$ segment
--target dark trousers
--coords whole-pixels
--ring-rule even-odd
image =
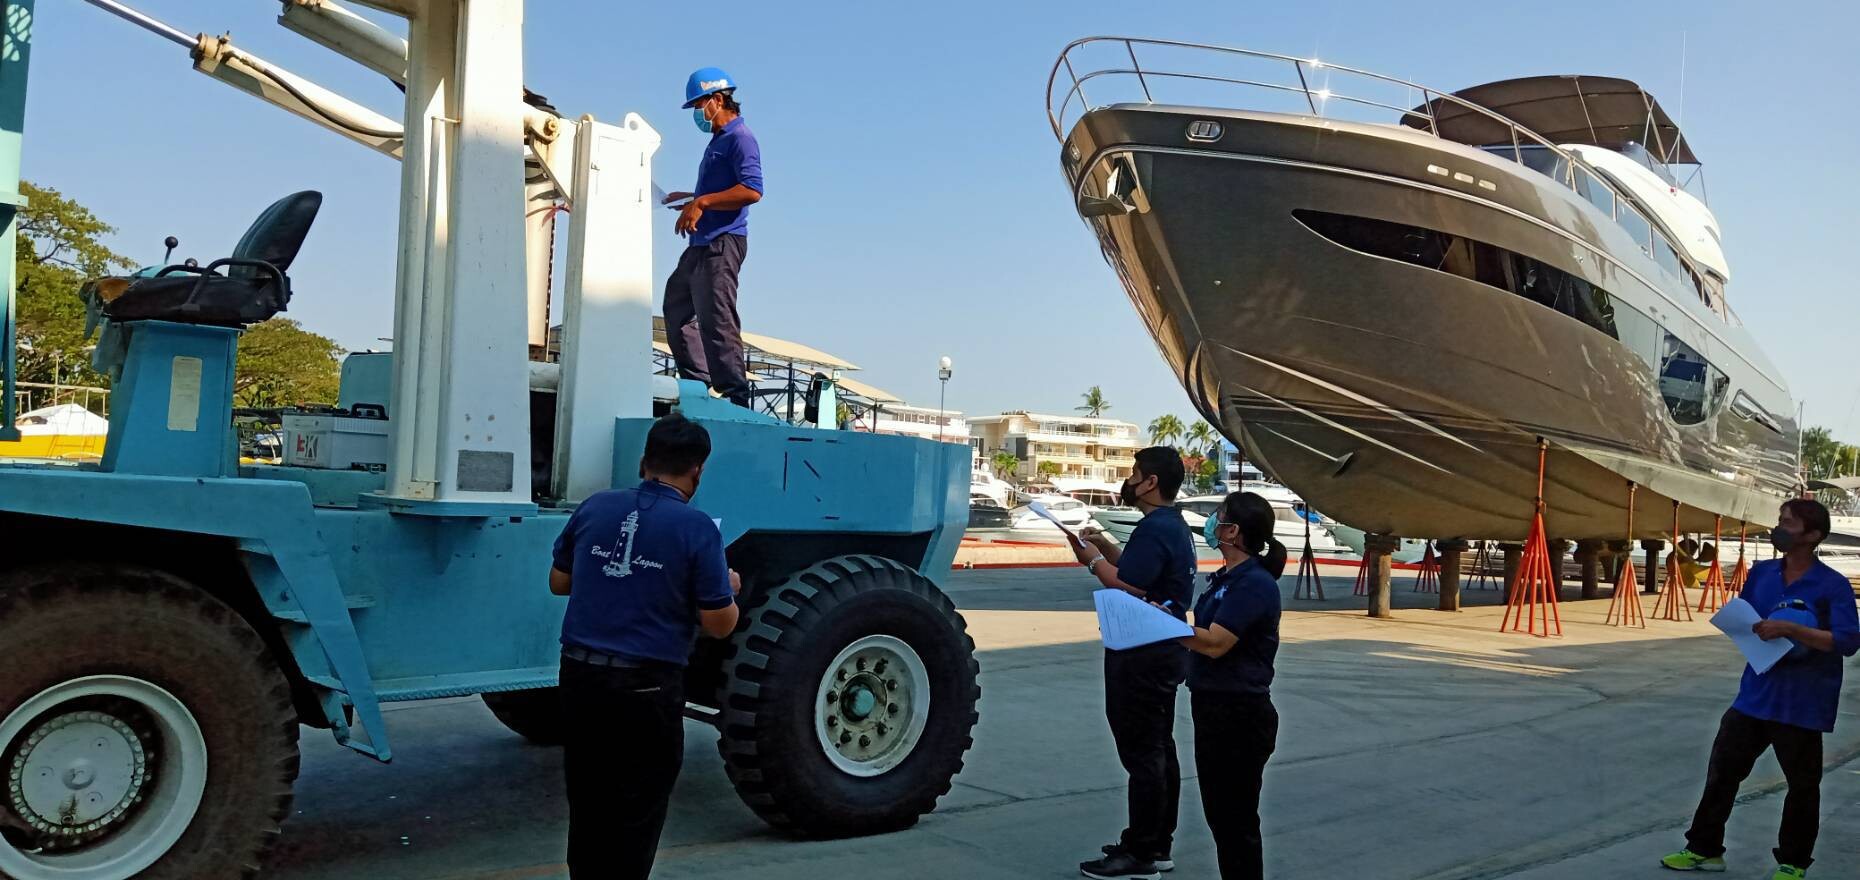
[[[735,404],[748,407],[750,386],[747,382],[737,302],[739,272],[746,257],[746,237],[738,234],[721,234],[707,244],[687,246],[666,283],[663,310],[668,342],[681,377],[701,381]]]
[[[570,816],[567,861],[571,878],[591,880],[645,880],[651,873],[672,790],[683,761],[683,671],[671,668],[640,669],[603,667],[565,658],[561,662],[560,693],[564,703],[566,728],[564,766]]]
[[[1807,868],[1812,862],[1812,852],[1819,829],[1820,783],[1822,774],[1823,732],[1782,723],[1757,719],[1730,708],[1724,714],[1712,748],[1705,788],[1687,836],[1687,848],[1700,855],[1716,858],[1724,853],[1724,831],[1740,786],[1766,748],[1773,748],[1786,780],[1787,787],[1777,847],[1772,851],[1778,863]]]
[[[1220,876],[1225,880],[1256,880],[1264,877],[1259,805],[1264,768],[1276,745],[1279,715],[1268,697],[1191,692],[1191,708],[1195,726],[1195,754],[1204,813],[1216,845]]]
[[[1177,690],[1186,677],[1187,651],[1172,642],[1124,651],[1105,651],[1106,712],[1121,764],[1128,774],[1128,823],[1120,842],[1139,856],[1160,856],[1170,852],[1177,823],[1181,776],[1173,734]]]

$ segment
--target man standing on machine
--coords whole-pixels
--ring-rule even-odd
[[[681,378],[703,381],[721,396],[745,408],[750,402],[737,305],[738,277],[746,255],[748,206],[760,201],[764,188],[758,142],[741,117],[741,108],[733,97],[737,82],[720,68],[700,68],[687,80],[685,108],[692,109],[697,128],[712,135],[700,164],[694,192],[670,192],[663,203],[682,202],[674,231],[690,240],[666,284],[663,308],[667,337]]]

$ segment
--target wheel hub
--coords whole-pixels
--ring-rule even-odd
[[[921,660],[910,646],[896,637],[879,635],[862,638],[844,648],[823,673],[816,713],[816,731],[829,759],[842,770],[857,776],[874,776],[886,772],[908,756],[922,730],[930,698],[927,673]]]
[[[8,802],[12,812],[46,839],[49,848],[75,847],[112,832],[143,798],[150,779],[148,748],[142,736],[124,719],[103,711],[76,711],[48,718],[29,731],[6,769]]]

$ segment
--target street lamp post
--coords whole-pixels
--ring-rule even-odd
[[[938,377],[941,385],[939,397],[939,422],[938,439],[940,443],[944,441],[946,421],[946,400],[947,384],[952,374],[952,360],[947,356],[942,356],[939,362]]]

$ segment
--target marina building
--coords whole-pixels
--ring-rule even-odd
[[[1024,411],[1013,411],[994,416],[970,418],[966,424],[978,442],[978,454],[983,462],[989,461],[996,452],[1006,450],[1022,461],[1016,475],[1022,481],[1040,477],[1069,478],[1106,483],[1120,483],[1130,475],[1135,453],[1145,442],[1137,424],[1109,418],[1041,414]],[[1043,475],[1041,464],[1052,463]]]

